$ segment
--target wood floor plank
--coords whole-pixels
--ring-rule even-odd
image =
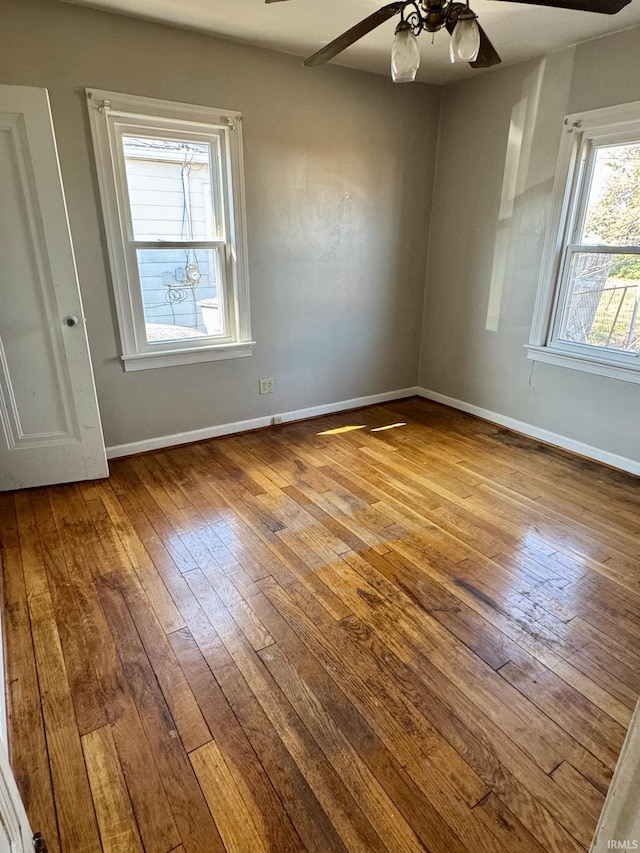
[[[106,726],[83,736],[82,743],[103,849],[107,853],[142,853],[142,845],[110,727]]]
[[[226,699],[188,629],[184,629],[170,636],[171,644],[186,675],[214,736],[219,757],[233,778],[234,793],[242,797],[244,812],[248,809],[253,812],[253,823],[267,849],[273,849],[288,853],[300,853],[305,849],[252,746]],[[209,805],[226,844],[226,834],[223,828],[224,817],[219,821],[208,797]],[[207,750],[199,750],[202,760],[206,763]],[[207,789],[196,770],[206,797]],[[190,758],[195,767],[193,754]]]
[[[105,701],[105,706],[141,837],[143,842],[145,853],[162,853],[179,843],[180,839],[140,717],[134,698],[124,673],[117,645],[105,615],[97,588],[93,596],[84,602],[90,614],[95,637],[95,665]],[[93,567],[96,579],[102,576],[128,577],[131,571],[128,561],[121,563],[119,551],[104,549],[97,532],[103,528],[107,511],[100,500],[87,503],[87,516],[97,522],[82,540],[88,563]]]
[[[532,715],[528,717],[531,724],[531,732],[526,738],[531,740],[533,731],[541,728],[540,722],[546,727],[547,732],[545,736],[548,746],[552,749],[551,760],[554,754],[565,754],[567,750],[575,752],[577,744],[574,743],[572,739],[566,737],[560,726],[555,727],[549,724],[545,718],[538,715],[537,711],[532,713],[532,707],[523,706],[521,702],[517,701],[512,702],[506,701],[520,717],[522,720],[526,719],[527,714]],[[451,676],[450,672],[447,668],[446,663],[439,654],[432,654],[432,659],[441,672],[448,677],[450,681],[456,682],[456,678]],[[502,725],[509,732],[516,742],[523,742],[517,733],[521,730],[516,723],[516,728],[511,729],[506,719]],[[497,704],[495,709],[500,710],[506,698],[501,695],[499,688],[495,694]],[[588,761],[593,766],[599,763],[595,761],[589,761],[590,755],[582,750],[582,757],[584,761]],[[609,719],[601,714],[602,725],[606,728]],[[429,634],[429,627],[427,623],[423,622],[425,634]],[[523,656],[521,652],[519,655],[517,649],[513,649],[519,661]],[[438,633],[441,644],[445,639],[446,635]],[[532,754],[532,756],[536,762],[540,763],[539,758]],[[486,706],[481,702],[480,705],[486,710]],[[619,730],[617,727],[613,729],[619,734]],[[487,686],[489,686],[489,679],[487,679]],[[605,770],[602,766],[599,769]],[[532,705],[537,704],[533,701]],[[420,640],[417,645],[420,646]]]
[[[155,616],[146,596],[140,585],[130,576],[120,580],[120,588],[159,685],[172,716],[186,752],[188,753],[211,741],[211,734],[196,700],[167,638]]]
[[[7,707],[7,726],[10,733],[10,758],[19,790],[34,829],[50,840],[49,846],[52,853],[59,851],[58,831],[42,708],[39,692],[37,668],[22,563],[22,559],[12,494],[0,494],[0,553],[2,565],[3,619],[4,650],[6,671]]]
[[[194,751],[189,757],[222,837],[227,853],[242,853],[247,850],[257,853],[266,853],[267,849],[260,830],[260,817],[243,798],[242,794],[222,755],[214,741]],[[220,796],[220,791],[224,791],[224,796]]]
[[[415,706],[424,710],[425,714],[454,748],[459,751],[489,786],[501,794],[530,829],[542,833],[549,848],[559,851],[578,849],[575,843],[531,794],[528,789],[533,787],[547,802],[555,802],[554,792],[548,778],[512,746],[499,727],[492,728],[491,723],[476,709],[471,709],[462,695],[443,679],[439,684],[436,671],[430,670],[416,679],[411,667],[393,655],[393,651],[380,642],[370,630],[352,615],[342,622],[350,637],[371,652],[375,658],[394,674],[394,685],[400,688]],[[293,610],[296,629],[301,630],[305,627],[316,640],[316,647],[326,649],[326,630],[324,625],[319,625],[320,634],[316,633],[314,620],[305,618],[303,608],[310,611],[310,603],[302,598],[301,606]],[[439,806],[456,827],[460,819],[458,797],[447,797]],[[291,606],[275,585],[269,584],[268,595],[285,613]],[[504,764],[494,758],[496,750],[501,751],[500,759],[513,767],[527,784],[527,789],[512,777]],[[426,685],[437,684],[438,693],[451,701],[446,708]],[[438,767],[446,766],[449,759],[441,749],[433,755],[439,758]],[[357,647],[352,645],[348,654],[342,657],[347,660],[356,655]],[[421,763],[408,765],[412,774]],[[464,718],[462,725],[457,719],[456,713]],[[267,592],[267,581],[260,583]],[[358,658],[358,669],[363,666]]]
[[[557,813],[555,791],[549,784],[549,778],[528,761],[500,730],[475,709],[469,708],[464,696],[456,691],[452,692],[448,683],[441,680],[433,670],[426,671],[418,682],[412,667],[381,644],[374,634],[353,616],[342,623],[359,642],[374,650],[392,674],[396,683],[429,718],[452,746],[460,751],[475,770],[536,838],[540,838],[546,849],[563,850],[578,849],[578,845],[558,823],[552,813]]]
[[[112,549],[120,556],[121,565],[126,565],[128,561],[132,569],[138,577],[148,595],[156,614],[166,634],[184,627],[184,622],[160,575],[133,529],[112,490],[107,485],[100,485],[101,499],[107,511],[109,521],[95,518],[94,523],[103,525],[99,528],[99,533],[103,539],[105,547]]]
[[[307,850],[319,853],[326,851],[343,853],[346,849],[295,762],[275,730],[258,700],[249,688],[230,655],[226,651],[216,635],[212,640],[213,625],[191,622],[190,627],[193,631],[199,652],[207,662],[224,696],[213,704],[218,692],[209,681],[208,688],[210,714],[215,713],[216,723],[211,719],[217,737],[222,744],[224,740],[215,725],[224,726],[224,735],[233,731],[233,725],[225,726],[227,718],[226,705],[228,704],[249,740]],[[172,643],[176,644],[178,637],[190,646],[189,635],[182,631],[172,635]],[[264,825],[269,825],[272,815],[277,815],[277,809],[271,809]],[[251,780],[251,774],[247,774],[247,785]]]
[[[623,727],[585,701],[583,696],[534,662],[530,663],[525,671],[512,661],[498,670],[501,675],[535,704],[594,755],[602,760],[609,768],[614,769],[626,733]]]
[[[570,793],[574,800],[582,806],[586,814],[591,816],[593,831],[595,831],[593,820],[600,812],[604,804],[605,794],[597,789],[568,762],[563,762],[552,774],[553,780],[565,790]]]
[[[174,561],[181,571],[187,571],[195,568],[196,563],[185,545],[179,537],[175,535],[175,531],[170,522],[155,501],[138,476],[128,459],[118,461],[113,465],[110,480],[110,484],[115,494],[119,497],[130,497],[136,502],[144,517],[162,540],[169,551]]]
[[[297,712],[304,720],[315,740],[347,786],[369,816],[372,824],[389,851],[419,851],[423,849],[419,838],[403,817],[401,802],[393,803],[383,786],[373,773],[377,765],[361,756],[344,732],[345,724],[342,717],[335,712],[331,715],[325,713],[317,707],[318,697],[310,689],[276,644],[260,653],[261,659]],[[361,747],[364,753],[386,751],[375,742]],[[380,761],[392,771],[393,760],[389,752],[388,756],[379,755]],[[361,727],[359,744],[365,740],[367,733]],[[400,789],[401,775],[399,771],[395,776]]]
[[[110,479],[0,495],[0,546],[11,761],[31,819],[55,853],[305,853],[477,853],[586,853],[640,689],[640,488],[636,479],[429,401],[414,398],[112,461]]]
[[[116,678],[111,681],[111,691],[120,693],[119,710],[117,716],[112,723],[112,732],[139,830],[146,853],[164,853],[168,847],[181,839],[160,776],[149,741],[144,729],[140,715],[123,673],[118,672]]]
[[[502,841],[507,849],[516,850],[520,853],[545,853],[546,848],[541,845],[535,838],[498,798],[491,792],[474,810],[483,820],[487,820],[489,825]]]
[[[267,629],[256,614],[248,605],[244,597],[230,579],[223,572],[209,569],[204,573],[212,587],[216,592],[238,626],[242,631],[254,649],[258,651],[271,645],[274,641]]]
[[[441,631],[436,620],[430,620],[417,613],[411,621],[403,611],[402,603],[390,604],[381,591],[370,585],[369,580],[376,582],[365,562],[356,554],[348,554],[345,561],[351,566],[356,566],[358,571],[354,574],[345,566],[327,566],[323,571],[336,576],[340,572],[343,582],[340,589],[348,598],[348,602],[361,617],[371,622],[383,639],[396,635],[396,641],[414,645],[431,660],[449,681],[460,689],[468,678],[476,683],[473,702],[488,716],[527,751],[532,759],[547,773],[559,764],[560,752],[540,734],[542,729],[537,711],[514,692],[506,693],[502,688],[499,676],[490,668],[483,664],[461,644],[446,640],[446,632]]]
[[[266,594],[253,596],[249,602],[262,616],[291,660],[305,664],[304,669],[322,689],[323,694],[331,692],[330,707],[343,707],[342,719],[349,720],[354,713],[362,721],[357,728],[365,726],[364,720],[378,735],[427,796],[433,792],[433,784],[446,788],[448,782],[457,790],[453,799],[460,799],[469,806],[473,806],[489,792],[486,785],[434,729],[412,704],[405,701],[384,682],[378,662],[361,654],[339,627],[323,617],[321,611],[313,610],[309,601],[303,617],[290,593],[296,595],[290,586],[286,592],[270,578],[259,583]],[[325,668],[326,676],[309,655],[311,648]],[[338,686],[330,690],[329,677]],[[348,703],[336,692],[336,688],[346,696]]]
[[[33,638],[49,759],[62,850],[68,849],[84,853],[97,853],[101,848],[95,816],[66,669],[37,528],[30,497],[25,493],[18,493],[15,498],[19,534]]]
[[[504,675],[513,663],[537,674],[531,693],[526,694],[541,710],[550,715],[579,742],[602,757],[604,764],[600,763],[583,750],[581,760],[590,764],[589,776],[607,787],[610,780],[610,756],[619,752],[619,739],[624,730],[583,696],[539,663],[520,646],[510,640],[468,608],[463,600],[451,595],[424,573],[420,573],[412,564],[395,554],[388,555],[382,558],[368,551],[367,560],[405,592],[424,610],[436,619],[491,666],[506,659]],[[592,734],[594,729],[610,730],[614,746],[605,747],[606,735]],[[559,717],[550,712],[550,703],[559,705]],[[593,736],[602,744],[600,751],[593,748]],[[579,726],[581,712],[585,717],[585,727]],[[575,715],[563,709],[575,707]],[[467,622],[461,629],[460,621],[461,616]],[[556,699],[558,693],[563,699]]]
[[[157,768],[180,836],[187,853],[210,853],[225,850],[177,732],[172,718],[118,586],[117,579],[104,576],[98,579],[98,589],[106,614],[117,640],[125,676],[134,697]]]
[[[163,515],[174,532],[173,539],[177,539],[182,543],[195,567],[204,568],[215,562],[215,558],[195,528],[190,515],[186,510],[189,505],[180,488],[171,488],[171,479],[164,476],[162,468],[153,457],[133,458],[129,464],[155,504]]]
[[[59,506],[65,499],[60,495],[55,496],[50,489],[47,495],[31,498],[38,529],[52,601],[79,732],[83,735],[107,724],[107,719],[102,692],[95,670],[95,631],[91,622],[90,609],[83,604],[92,592],[92,574],[86,565],[81,545],[85,532],[82,519],[70,523]],[[54,506],[58,506],[58,514],[54,517]]]
[[[373,826],[369,815],[365,813],[360,802],[354,798],[338,774],[333,768],[305,727],[300,727],[297,716],[282,693],[274,688],[266,676],[266,672],[245,647],[239,647],[233,654],[234,661],[254,694],[260,697],[260,703],[275,729],[302,770],[306,780],[347,848],[354,851],[362,849],[382,852],[386,848]]]
[[[205,577],[197,578],[197,572],[190,572],[189,581],[199,598],[205,602],[210,601],[212,605],[206,606],[207,613],[221,637],[230,655],[274,727],[301,769],[307,781],[348,849],[357,849],[364,844],[364,849],[383,850],[384,845],[360,807],[330,764],[305,727],[301,727],[298,716],[273,681],[262,663],[223,607],[219,605],[210,586],[207,590]]]
[[[277,535],[286,527],[250,494],[242,499],[238,497],[234,488],[222,492],[223,488],[219,483],[213,484],[208,478],[201,485],[201,494],[227,508],[227,530],[216,527],[227,546],[244,570],[255,580],[272,575],[279,577],[282,572],[295,574],[322,602],[324,607],[337,619],[343,618],[349,611],[338,597],[317,578],[305,560],[307,557],[314,566],[317,560],[309,547],[298,541],[294,550]],[[196,461],[203,455],[197,454]]]
[[[464,579],[464,569],[461,577],[457,581],[447,573],[437,568],[437,559],[433,560],[433,555],[418,542],[406,537],[393,543],[393,547],[406,559],[415,564],[418,568],[422,567],[449,591],[458,596],[468,605],[551,670],[583,693],[595,704],[623,725],[627,726],[630,720],[630,710],[627,705],[611,694],[570,663],[540,638],[535,630],[531,632],[508,612],[504,612],[493,600],[477,591],[472,583]]]

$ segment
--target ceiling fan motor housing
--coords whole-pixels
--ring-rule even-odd
[[[449,3],[445,0],[421,0],[416,5],[419,10],[421,19],[421,24],[420,28],[432,33],[436,32],[444,27],[447,21],[447,16]]]

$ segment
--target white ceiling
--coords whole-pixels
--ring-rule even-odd
[[[66,0],[78,3],[200,30],[301,56],[308,56],[390,0],[293,0],[266,5],[262,0]],[[640,24],[640,0],[634,0],[617,15],[607,15],[545,8],[498,0],[471,0],[472,7],[505,64],[532,58],[566,46]],[[385,74],[389,74],[390,50],[396,19],[391,19],[335,59],[334,63]],[[451,64],[448,55],[448,34],[442,31],[436,34],[433,45],[429,33],[421,34],[422,58],[418,79],[426,83],[443,84],[479,73],[465,64]]]

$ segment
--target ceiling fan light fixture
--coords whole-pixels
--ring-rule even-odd
[[[414,82],[420,65],[420,53],[418,40],[413,32],[411,25],[402,20],[396,29],[391,55],[391,70],[393,82],[398,83]]]
[[[471,11],[467,9],[460,14],[452,35],[450,45],[450,57],[452,62],[472,62],[476,60],[480,49],[480,32],[475,15]]]

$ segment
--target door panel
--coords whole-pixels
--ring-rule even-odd
[[[108,474],[81,302],[46,90],[0,85],[0,299],[0,490],[95,478]],[[66,325],[67,317],[77,318],[75,325]]]
[[[65,366],[58,363],[57,354],[62,348],[62,341],[48,295],[54,290],[50,272],[47,268],[44,244],[37,221],[32,175],[24,156],[26,142],[22,116],[0,116],[0,232],[2,236],[2,269],[14,271],[4,282],[2,303],[2,350],[0,354],[0,378],[4,405],[0,412],[11,446],[37,445],[40,441],[67,440],[77,436],[77,427],[69,422],[69,411],[65,411],[64,400],[70,398],[70,384]],[[36,370],[43,381],[40,395],[31,394],[30,382],[22,381],[31,370]],[[43,335],[42,329],[50,329],[55,334]]]
[[[10,768],[6,751],[4,744],[0,744],[0,853],[32,853],[33,849],[32,838],[33,834]]]

